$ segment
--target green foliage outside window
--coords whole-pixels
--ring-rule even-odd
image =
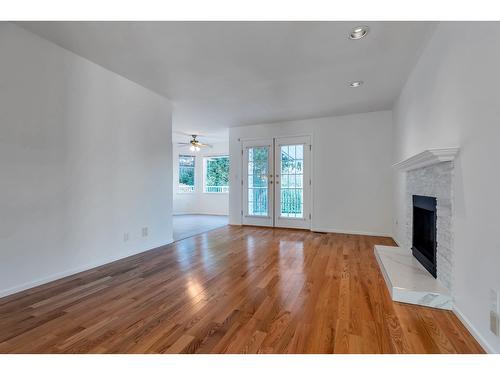
[[[195,157],[188,155],[179,155],[179,189],[184,192],[190,192],[194,191],[195,181]]]
[[[229,156],[221,156],[219,157],[211,157],[206,159],[205,192],[209,192],[224,193],[228,192],[229,180]]]
[[[281,171],[282,175],[281,198],[281,214],[302,214],[302,186],[295,185],[297,181],[295,177],[297,174],[300,182],[302,180],[303,166],[303,160],[289,155],[285,147],[281,152]],[[295,151],[294,153],[291,155],[295,155]]]
[[[287,147],[282,148],[280,153],[281,181],[280,197],[281,205],[280,209],[283,216],[292,217],[301,217],[303,209],[303,145],[297,145],[291,150]],[[268,203],[269,147],[253,147],[248,150],[249,208],[249,213],[253,215],[266,215],[268,210]]]

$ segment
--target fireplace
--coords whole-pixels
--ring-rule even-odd
[[[436,274],[437,230],[436,224],[437,220],[436,208],[437,206],[437,201],[435,197],[422,196],[418,195],[413,195],[413,223],[412,246],[412,252],[414,257],[436,278]]]

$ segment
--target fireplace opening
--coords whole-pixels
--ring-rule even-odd
[[[436,228],[437,214],[436,212],[437,202],[436,198],[432,197],[413,195],[413,226],[412,249],[413,256],[436,278],[436,260],[437,244],[436,240],[437,236],[437,226]]]

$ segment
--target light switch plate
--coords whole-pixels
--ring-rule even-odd
[[[499,314],[495,312],[491,311],[490,312],[490,328],[491,332],[497,336],[499,336],[500,334],[500,329]]]

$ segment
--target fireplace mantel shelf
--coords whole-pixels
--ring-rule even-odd
[[[455,159],[459,152],[459,148],[444,148],[442,149],[429,149],[397,163],[393,165],[393,167],[404,171],[407,171],[425,167],[435,164],[452,161]]]

